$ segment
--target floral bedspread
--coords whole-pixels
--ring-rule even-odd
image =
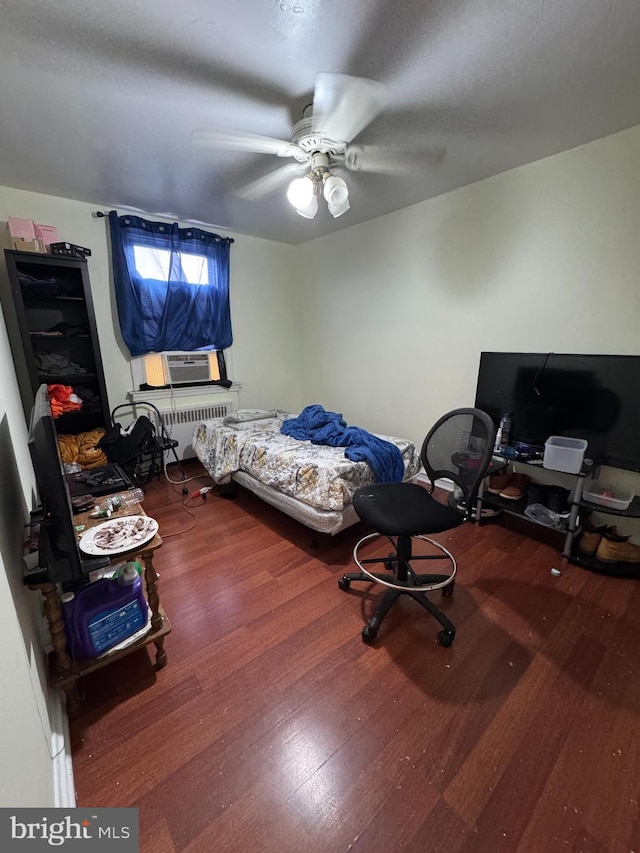
[[[344,456],[345,448],[312,444],[308,441],[300,441],[281,434],[280,429],[284,419],[296,416],[280,410],[240,410],[227,417],[214,419],[198,423],[194,429],[193,446],[197,456],[217,484],[229,483],[233,472],[242,471],[283,493],[321,509],[341,511],[351,500],[356,489],[375,481],[367,462],[352,462]],[[405,479],[415,476],[420,469],[420,457],[413,443],[405,439],[381,435],[380,437],[395,444],[401,452],[405,466]]]

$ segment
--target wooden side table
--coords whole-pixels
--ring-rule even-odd
[[[74,659],[69,654],[60,598],[56,583],[31,584],[29,588],[40,592],[44,599],[44,608],[51,636],[53,651],[49,657],[49,682],[51,686],[63,690],[66,696],[67,710],[70,717],[77,711],[78,703],[75,688],[76,682],[83,676],[101,668],[152,643],[156,646],[155,669],[161,669],[167,664],[167,655],[164,646],[164,639],[171,630],[171,624],[161,605],[157,587],[157,575],[153,563],[154,554],[162,545],[162,538],[157,534],[141,547],[119,553],[111,558],[111,566],[139,557],[144,565],[144,576],[147,601],[151,612],[151,624],[148,632],[126,648],[112,651],[99,658],[85,659]],[[90,519],[88,511],[74,516],[74,525],[85,525],[78,537],[92,527],[102,523],[105,519]],[[114,512],[110,518],[145,514],[143,508],[137,503]]]

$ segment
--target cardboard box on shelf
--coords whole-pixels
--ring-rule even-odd
[[[46,247],[44,243],[41,239],[25,240],[21,238],[11,238],[11,248],[20,251],[40,253],[46,253]]]

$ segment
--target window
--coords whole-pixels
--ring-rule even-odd
[[[155,249],[140,245],[133,245],[133,255],[136,271],[142,279],[169,280],[169,274],[171,263],[172,253],[166,249]],[[178,258],[181,266],[182,276],[187,283],[193,285],[209,285],[208,260],[206,255],[186,253],[182,252]]]
[[[231,240],[196,228],[180,228],[177,223],[154,222],[135,216],[119,216],[113,210],[109,214],[114,284],[122,336],[133,357],[151,353],[213,351],[222,352],[233,344],[229,297],[229,265]]]

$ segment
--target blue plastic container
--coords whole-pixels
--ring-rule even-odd
[[[76,658],[96,658],[144,627],[147,622],[148,609],[142,588],[142,581],[136,570],[132,569],[125,574],[113,579],[102,579],[86,585],[71,593],[65,593],[62,597],[68,648],[71,655]]]

